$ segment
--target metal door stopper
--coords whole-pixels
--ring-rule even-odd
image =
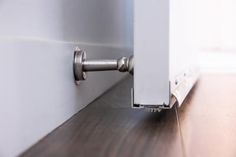
[[[86,54],[83,50],[79,49],[76,49],[74,52],[74,59],[73,68],[75,81],[79,81],[86,80],[86,72],[105,71],[111,71],[116,70],[120,72],[129,72],[132,76],[133,74],[133,66],[134,68],[133,61],[133,56],[128,57],[130,58],[124,57],[123,57],[119,59],[114,59],[106,60],[108,59],[100,60],[86,60]]]

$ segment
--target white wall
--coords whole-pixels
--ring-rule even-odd
[[[195,23],[195,46],[198,50],[199,54],[198,59],[199,57],[199,64],[203,72],[209,73],[236,73],[236,64],[234,60],[236,60],[236,16],[236,0],[203,0],[193,1],[193,0],[188,2],[194,5],[192,12],[194,13],[194,18],[193,22]]]
[[[77,87],[74,83],[72,70],[73,50],[78,45],[87,51],[87,58],[117,58],[121,56],[129,56],[132,51],[132,2],[124,0],[49,0],[0,0],[0,71],[1,75],[0,80],[0,123],[1,127],[0,132],[0,156],[13,156],[17,155],[31,146],[51,131],[57,127],[121,79],[124,75],[115,72],[93,73],[88,75],[88,79]]]
[[[1,23],[0,36],[12,36],[58,40],[63,41],[76,41],[88,43],[96,43],[113,45],[122,47],[128,45],[130,45],[132,37],[129,33],[132,33],[132,1],[118,0],[98,0],[100,1],[92,0],[39,0],[0,0],[0,15]]]
[[[185,1],[190,5],[192,5],[192,10],[190,10],[193,16],[192,23],[196,24],[195,25],[195,37],[196,43],[199,49],[201,50],[212,49],[216,50],[217,49],[222,49],[231,51],[236,49],[236,29],[235,31],[236,23],[236,1],[234,0],[199,0],[197,1],[191,0],[189,1]]]

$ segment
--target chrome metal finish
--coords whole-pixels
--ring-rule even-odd
[[[79,49],[76,49],[74,53],[74,60],[73,65],[74,77],[76,81],[81,80],[85,80],[86,78],[86,74],[83,70],[83,64],[82,64],[85,59],[86,59],[86,55],[85,52]]]
[[[133,74],[133,56],[129,57],[130,58],[123,57],[117,60],[112,59],[110,60],[86,60],[86,54],[83,50],[79,49],[76,49],[74,53],[74,61],[73,65],[74,75],[76,81],[81,81],[86,79],[86,72],[104,71],[108,71],[117,70],[121,72],[129,72],[132,76]]]
[[[82,64],[83,64],[83,71],[89,72],[90,71],[103,71],[116,70],[117,68],[117,61],[115,60],[92,60],[88,61],[84,60]]]

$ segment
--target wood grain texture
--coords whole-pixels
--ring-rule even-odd
[[[96,100],[70,119],[70,120],[43,139],[37,144],[27,151],[21,156],[48,157],[54,156],[61,157],[119,157],[138,157],[161,156],[165,157],[172,156],[182,156],[181,143],[176,119],[174,110],[171,110],[160,113],[152,113],[141,110],[137,110],[131,109],[130,94],[130,90],[132,83],[132,78],[128,78]]]
[[[218,75],[206,75],[200,78],[196,87],[193,91],[191,96],[188,97],[183,106],[179,109],[179,113],[180,121],[184,144],[187,156],[194,157],[236,157],[236,90],[236,75]]]
[[[182,106],[177,110],[179,122],[178,124],[174,108],[160,113],[151,113],[140,110],[135,110],[130,108],[130,90],[132,83],[131,78],[128,78],[96,100],[42,140],[23,154],[22,156],[41,156],[45,157],[52,156],[57,156],[61,157],[68,156],[73,157],[77,156],[94,157],[152,157],[156,156],[161,157],[171,157],[186,156],[195,157],[199,156],[203,157],[216,156],[236,156],[236,119],[236,104],[235,100],[236,88],[236,76],[212,75],[206,75],[201,77],[196,85],[187,98]]]

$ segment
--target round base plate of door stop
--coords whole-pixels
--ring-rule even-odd
[[[83,70],[83,61],[86,59],[85,52],[79,49],[76,49],[74,52],[74,58],[73,67],[74,77],[77,85],[79,82],[79,81],[87,79],[86,78],[86,74]]]

